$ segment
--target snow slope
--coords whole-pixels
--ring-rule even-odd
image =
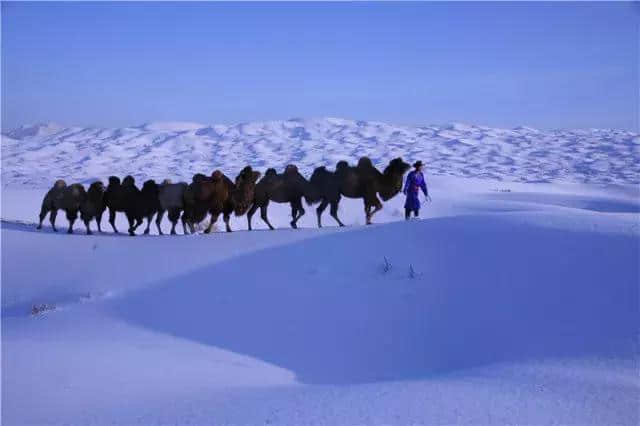
[[[402,197],[392,199],[369,228],[362,226],[362,204],[346,199],[339,212],[351,227],[315,229],[314,214],[303,217],[300,230],[287,229],[289,209],[282,205],[269,206],[277,231],[247,231],[243,218],[233,220],[233,234],[218,232],[211,235],[127,237],[110,234],[87,236],[36,232],[32,225],[43,190],[2,190],[2,416],[7,424],[225,424],[242,425],[269,424],[534,424],[638,424],[639,368],[638,328],[639,306],[640,207],[637,187],[601,187],[570,184],[524,184],[431,176],[429,183],[434,201],[424,209],[425,220],[401,222]],[[54,304],[57,309],[31,317],[31,304]],[[389,272],[383,270],[384,256],[393,264]]]
[[[209,125],[177,122],[144,124],[132,127],[112,129],[96,128],[65,128],[47,123],[19,128],[2,134],[2,180],[4,185],[47,188],[57,177],[76,182],[87,182],[114,174],[123,176],[130,173],[140,180],[169,178],[188,181],[194,173],[220,168],[234,176],[246,163],[263,170],[268,167],[282,168],[289,163],[296,163],[307,175],[320,164],[334,168],[337,161],[345,159],[351,162],[366,154],[380,167],[395,156],[425,161],[431,174],[526,182],[560,182],[626,184],[640,184],[640,135],[631,132],[607,129],[541,131],[525,127],[502,129],[460,124],[414,127],[392,125],[378,122],[325,118],[248,123],[233,125]]]

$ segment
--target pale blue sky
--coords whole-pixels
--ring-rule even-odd
[[[638,64],[640,7],[630,3],[167,3],[2,3],[2,128],[50,120],[65,125],[128,126],[150,121],[180,120],[207,123],[230,123],[298,117],[334,116],[406,124],[429,124],[455,121],[505,127],[525,125],[541,128],[610,127],[638,130]]]

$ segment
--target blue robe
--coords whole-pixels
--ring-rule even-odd
[[[418,196],[420,188],[426,197],[428,194],[428,190],[424,178],[423,173],[414,170],[408,174],[403,192],[406,196],[405,209],[416,210],[420,209],[420,202]]]

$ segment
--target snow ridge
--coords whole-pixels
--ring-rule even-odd
[[[97,178],[105,180],[107,176],[132,174],[137,180],[169,178],[188,181],[195,172],[209,173],[219,167],[232,176],[247,164],[262,170],[268,167],[283,168],[286,164],[295,163],[307,175],[316,167],[323,165],[332,169],[340,159],[354,163],[360,156],[369,156],[377,166],[384,166],[389,159],[400,156],[409,161],[420,159],[426,163],[429,174],[480,178],[521,182],[566,182],[608,184],[640,184],[640,135],[629,131],[608,129],[542,131],[523,126],[512,129],[502,129],[456,123],[438,126],[402,126],[370,121],[360,121],[337,118],[320,118],[244,123],[233,125],[206,125],[184,122],[159,122],[124,128],[62,127],[48,123],[20,127],[2,134],[2,184],[35,187],[48,187],[53,180],[60,178],[75,182],[88,182]]]

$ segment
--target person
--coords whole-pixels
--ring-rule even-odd
[[[412,165],[415,169],[408,174],[403,192],[406,196],[405,209],[405,219],[409,220],[411,212],[413,212],[415,217],[419,217],[420,201],[418,197],[420,188],[428,201],[432,200],[429,196],[426,184],[422,171],[423,164],[420,160]]]

